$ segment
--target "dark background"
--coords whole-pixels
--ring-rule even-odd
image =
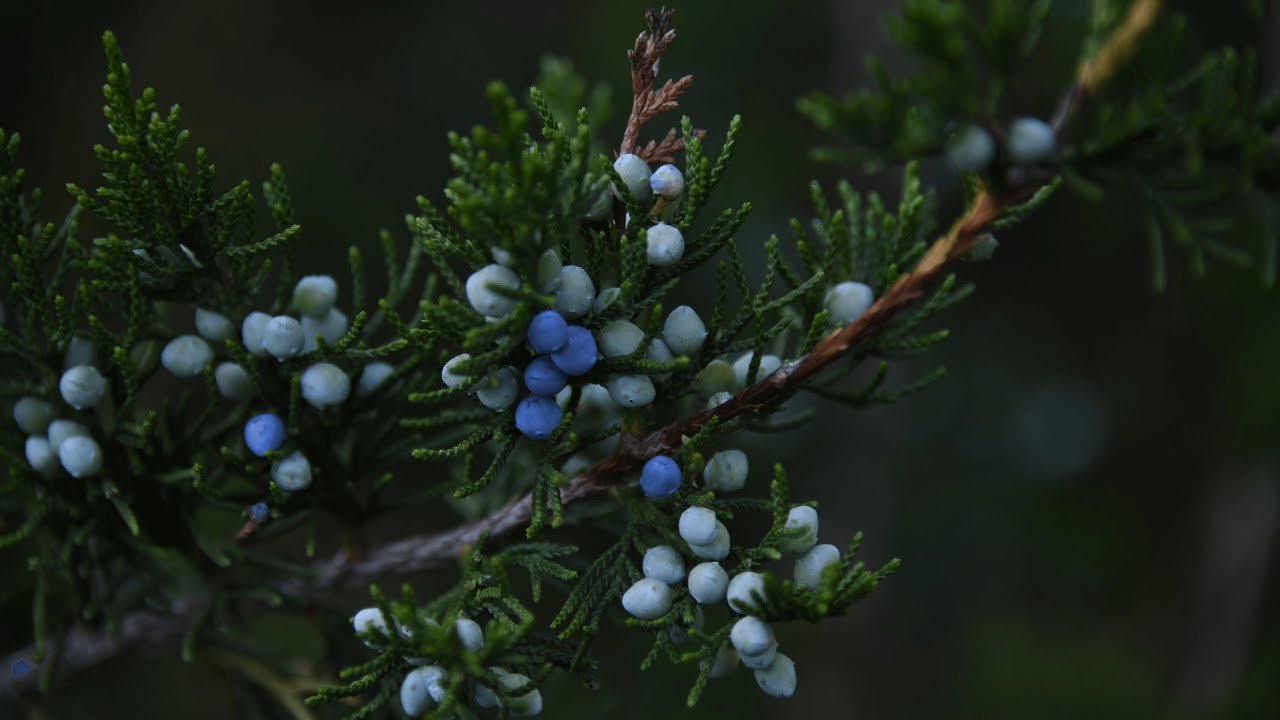
[[[913,399],[754,443],[788,461],[798,497],[821,499],[823,541],[839,543],[862,529],[869,563],[902,556],[903,569],[846,619],[781,629],[780,640],[799,668],[800,690],[790,702],[768,701],[745,672],[712,684],[696,711],[683,709],[688,669],[637,670],[644,639],[614,631],[597,646],[608,667],[599,694],[562,682],[546,692],[551,717],[1280,718],[1280,588],[1274,551],[1280,512],[1280,339],[1277,294],[1261,289],[1256,273],[1214,268],[1204,281],[1191,280],[1176,262],[1169,292],[1152,293],[1138,212],[1118,203],[1099,210],[1063,195],[1030,223],[1004,235],[994,262],[960,269],[979,292],[943,320],[954,334],[935,358],[951,370],[943,382]],[[624,52],[641,26],[642,2],[315,3],[216,2],[2,3],[0,17],[0,126],[23,133],[25,166],[57,212],[68,206],[62,183],[94,184],[93,142],[101,142],[102,29],[117,32],[138,85],[157,86],[161,105],[181,101],[194,143],[208,148],[224,188],[246,176],[258,184],[273,160],[285,167],[308,240],[303,269],[334,272],[348,243],[373,247],[379,227],[399,231],[417,193],[439,199],[448,171],[445,132],[487,120],[482,85],[495,77],[518,89],[532,82],[543,53],[567,57],[591,79],[613,84],[614,113],[606,137],[617,138],[629,103]],[[863,179],[852,169],[813,166],[805,151],[822,140],[793,110],[793,98],[814,87],[840,92],[860,85],[865,54],[888,52],[878,17],[894,3],[879,1],[756,3],[699,0],[678,5],[679,42],[663,63],[664,74],[693,72],[698,80],[683,107],[716,143],[733,112],[747,120],[735,165],[713,201],[719,207],[751,199],[757,209],[739,239],[750,249],[808,210],[805,182],[844,176],[893,196],[896,178]],[[130,658],[91,674],[42,711],[49,717],[232,717],[243,711],[242,687],[207,656],[188,668],[171,659]],[[1072,71],[1085,2],[1058,2],[1043,46],[1022,81],[1013,111],[1047,116]],[[1174,3],[1191,14],[1189,50],[1227,43],[1256,46],[1267,37],[1239,2]],[[925,169],[944,195],[944,221],[957,206],[955,179],[935,162]]]

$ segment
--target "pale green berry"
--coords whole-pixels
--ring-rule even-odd
[[[337,293],[337,282],[329,275],[311,275],[302,277],[296,284],[292,296],[292,306],[304,316],[320,317],[326,314],[336,301]]]
[[[644,338],[645,334],[643,330],[631,322],[623,320],[615,320],[607,323],[596,332],[597,345],[599,352],[607,358],[626,356],[631,354],[637,350]]]
[[[519,393],[519,380],[514,368],[506,367],[497,370],[491,373],[474,388],[480,403],[491,410],[500,411],[505,409],[514,403]]]
[[[663,331],[663,338],[674,353],[685,356],[693,356],[699,351],[704,343],[708,333],[704,323],[695,310],[689,306],[680,306],[671,311],[664,324]]]
[[[629,408],[640,407],[651,404],[656,396],[656,390],[651,379],[647,375],[637,374],[610,376],[606,382],[606,387],[612,399],[621,406]]]
[[[245,400],[251,398],[255,394],[256,390],[249,375],[240,364],[232,362],[223,362],[215,368],[215,381],[220,393],[226,398],[234,400]]]
[[[593,303],[593,312],[596,314],[601,314],[611,305],[618,300],[621,294],[621,288],[617,287],[609,287],[600,291]]]
[[[707,364],[694,378],[694,388],[699,392],[708,396],[735,389],[736,383],[733,366],[722,360],[716,359]]]
[[[569,318],[581,317],[589,312],[593,305],[595,297],[595,286],[585,269],[575,265],[566,265],[561,269],[559,286],[555,292],[554,309]]]
[[[80,365],[93,365],[97,349],[91,339],[80,336],[73,336],[67,345],[64,360],[64,369]]]
[[[731,645],[727,643],[720,647],[708,673],[708,677],[716,679],[728,676],[736,669],[739,663],[739,659],[738,655]]]
[[[563,264],[559,255],[555,249],[547,249],[539,257],[537,267],[537,280],[541,291],[545,293],[553,293],[559,288],[561,281],[561,272],[563,268]]]
[[[736,449],[729,449],[718,452],[709,460],[704,469],[703,474],[704,479],[709,488],[718,492],[734,492],[740,490],[744,487],[749,469],[749,462],[747,456],[743,451]]]
[[[226,340],[234,336],[235,330],[234,325],[228,317],[216,312],[202,308],[197,308],[195,312],[195,325],[198,333],[208,341],[221,344]]]
[[[963,128],[953,136],[947,146],[947,156],[954,167],[961,172],[976,172],[985,168],[994,159],[996,147],[991,134],[981,126],[971,123]]]

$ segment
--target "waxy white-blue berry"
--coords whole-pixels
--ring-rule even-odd
[[[824,297],[824,306],[828,313],[828,326],[842,326],[851,323],[865,312],[874,302],[874,293],[870,287],[863,283],[851,281],[847,281],[838,284],[829,289]]]
[[[483,631],[479,624],[473,620],[464,617],[457,620],[455,624],[455,631],[462,647],[468,651],[473,652],[479,651],[484,645]]]
[[[1031,117],[1022,117],[1014,120],[1010,125],[1005,139],[1006,149],[1011,160],[1018,164],[1032,164],[1042,162],[1051,158],[1055,151],[1056,139],[1054,131],[1051,126],[1039,119]]]
[[[559,288],[561,281],[561,272],[563,268],[563,264],[559,255],[554,249],[547,249],[539,257],[536,272],[537,280],[540,291],[544,293],[553,293]]]
[[[663,223],[657,223],[646,230],[645,236],[646,244],[646,258],[648,263],[656,267],[665,267],[673,265],[682,258],[685,248],[685,242],[681,231],[674,226]]]
[[[13,415],[14,419],[19,428],[26,434],[33,435],[44,433],[55,415],[55,407],[49,402],[42,399],[28,396],[20,399],[14,404]]]
[[[490,264],[476,271],[469,276],[465,284],[465,291],[469,302],[476,311],[487,317],[506,317],[515,307],[518,301],[500,290],[515,291],[520,288],[520,278],[512,269],[496,264]]]
[[[804,534],[797,538],[786,538],[779,542],[780,548],[783,552],[800,553],[807,551],[816,543],[818,531],[818,515],[816,510],[809,506],[797,506],[790,509],[785,525],[786,530],[796,530],[803,529]]]
[[[672,594],[669,586],[662,581],[652,578],[643,578],[632,585],[624,594],[622,598],[622,605],[629,614],[641,620],[654,620],[666,614],[672,608]]]
[[[417,718],[421,716],[428,710],[432,709],[435,704],[428,691],[427,680],[423,672],[427,668],[416,668],[408,673],[403,680],[400,691],[400,696],[402,707],[407,715],[411,718]]]
[[[292,305],[301,315],[316,317],[322,316],[332,308],[336,300],[337,294],[337,282],[329,275],[311,275],[302,277],[296,284],[292,296]]]
[[[267,352],[263,345],[263,337],[266,326],[271,320],[271,316],[265,313],[255,311],[246,316],[241,325],[241,337],[243,345],[250,354],[257,356],[265,356]]]
[[[681,172],[675,165],[665,164],[658,168],[648,179],[652,193],[669,201],[679,199],[685,193],[685,179]]]
[[[515,696],[507,701],[507,710],[512,714],[523,717],[531,717],[539,715],[543,708],[543,701],[540,691],[535,688],[524,694]],[[499,680],[499,684],[504,691],[517,691],[526,687],[530,684],[530,680],[527,676],[517,673],[506,673]]]
[[[357,397],[364,397],[370,395],[381,387],[386,380],[394,373],[395,368],[389,363],[379,361],[367,364],[363,369],[357,383]]]
[[[490,253],[495,263],[507,267],[513,267],[515,264],[515,256],[508,250],[496,245],[490,247]]]
[[[969,124],[956,133],[949,141],[946,150],[947,156],[953,166],[961,172],[975,172],[981,170],[991,163],[995,155],[995,142],[987,130],[977,124]]]
[[[471,359],[470,353],[462,353],[448,360],[443,366],[441,372],[441,378],[446,387],[452,388],[461,384],[467,380],[469,375],[464,373],[459,370],[459,366],[463,363]]]
[[[299,321],[290,316],[280,315],[272,318],[265,325],[262,336],[262,345],[266,352],[279,360],[291,358],[301,354],[306,344],[306,336]]]
[[[729,555],[731,548],[731,540],[727,528],[723,523],[718,521],[716,527],[716,532],[712,542],[704,545],[689,544],[692,553],[699,558],[704,560],[719,561],[723,560]]]
[[[663,339],[673,352],[683,356],[693,356],[700,350],[704,343],[707,335],[707,330],[705,324],[693,308],[687,305],[677,307],[669,314],[664,323],[663,332]]]
[[[826,568],[840,562],[840,550],[833,545],[827,544],[814,546],[810,549],[796,561],[793,575],[796,585],[812,588],[820,585],[823,573]]]
[[[739,655],[744,661],[748,658],[758,658],[769,655],[776,647],[776,641],[772,630],[769,625],[757,617],[748,615],[741,618],[735,622],[730,632],[730,641]]]
[[[734,576],[729,582],[726,595],[728,604],[730,608],[740,613],[746,613],[751,611],[757,603],[755,596],[765,597],[765,585],[764,576],[757,572],[747,571]]]
[[[797,679],[794,662],[786,655],[777,653],[771,663],[767,666],[753,671],[756,681],[761,690],[772,697],[781,698],[790,698],[794,693],[797,686]]]
[[[69,438],[79,436],[90,436],[89,430],[83,425],[73,421],[60,419],[50,422],[47,429],[47,437],[53,452],[59,452],[63,443]]]
[[[95,407],[101,400],[106,390],[106,380],[97,369],[89,365],[79,365],[64,372],[59,381],[59,390],[65,402],[75,409],[82,409]]]
[[[619,357],[629,355],[637,350],[644,338],[645,334],[643,330],[631,322],[624,320],[615,320],[607,323],[596,332],[597,347],[600,353],[607,358]]]
[[[561,269],[559,286],[555,291],[554,308],[567,317],[572,318],[580,317],[587,314],[592,308],[595,297],[595,288],[594,283],[585,269],[575,265],[566,265]]]
[[[310,463],[300,451],[295,451],[290,455],[273,463],[271,474],[272,478],[283,491],[290,492],[298,491],[309,487],[312,481],[312,473]]]
[[[58,456],[63,467],[75,478],[82,478],[94,475],[101,469],[103,460],[99,446],[91,437],[84,435],[75,435],[65,439],[58,448]]]
[[[714,561],[701,563],[695,566],[689,571],[688,580],[688,589],[690,594],[699,604],[712,604],[722,602],[726,597],[729,580],[727,573],[719,563]]]
[[[173,339],[166,344],[161,353],[161,363],[170,372],[179,378],[189,378],[199,376],[203,371],[213,360],[213,351],[204,339],[195,335],[183,335]]]
[[[983,233],[975,242],[964,257],[967,260],[975,262],[983,262],[991,260],[999,245],[998,239],[991,233]]]
[[[494,411],[504,410],[515,402],[518,396],[519,388],[519,383],[515,370],[509,366],[492,372],[474,387],[479,403]]]
[[[96,349],[91,339],[80,336],[73,336],[67,345],[64,358],[64,369],[80,365],[89,365],[94,364]]]
[[[308,353],[318,349],[317,336],[321,337],[327,345],[332,346],[344,337],[349,327],[348,318],[344,313],[336,308],[330,308],[324,315],[316,317],[303,316],[300,323],[304,336],[303,352]]]
[[[59,464],[59,459],[46,437],[40,436],[31,436],[26,439],[24,447],[25,455],[28,462],[33,469],[46,476],[54,474],[58,470]]]
[[[709,508],[698,506],[692,506],[683,511],[678,522],[678,529],[681,536],[687,543],[701,545],[705,545],[713,542],[716,532],[716,527],[718,520],[716,513]]]
[[[733,393],[725,391],[716,393],[709,398],[706,405],[706,409],[713,409],[729,401],[733,397]]]
[[[621,154],[614,162],[613,166],[627,188],[633,201],[643,204],[650,198],[651,192],[650,182],[651,171],[647,163],[638,156],[632,153]],[[614,188],[615,195],[621,199],[623,195]]]
[[[234,400],[245,400],[250,398],[255,394],[256,390],[249,375],[242,366],[233,362],[223,362],[216,367],[214,372],[215,382],[219,391],[224,397]]]
[[[195,315],[195,325],[198,333],[208,341],[221,344],[226,340],[234,336],[235,328],[231,320],[220,313],[202,308],[196,308]]]
[[[735,361],[733,365],[737,386],[741,388],[754,383],[768,376],[780,368],[783,360],[774,355],[765,355],[761,357],[756,374],[749,379],[748,375],[753,356],[753,352],[748,352]]]
[[[612,399],[623,407],[631,408],[646,406],[652,403],[656,396],[656,391],[651,378],[642,374],[629,374],[627,375],[612,375],[606,381],[605,385]]]
[[[589,220],[602,220],[607,217],[612,206],[613,198],[609,191],[603,191],[596,199],[588,209],[584,217]]]
[[[736,449],[728,449],[716,453],[705,466],[703,473],[704,480],[709,487],[718,492],[734,492],[740,490],[744,487],[749,471],[749,462],[747,456],[743,451]]]
[[[708,677],[715,679],[725,677],[732,673],[737,667],[739,663],[739,658],[737,653],[730,644],[726,643],[720,647],[708,673]]]
[[[592,309],[595,314],[602,314],[609,306],[618,301],[621,294],[621,287],[609,287],[601,290],[594,300]]]
[[[647,549],[642,562],[642,570],[645,577],[658,580],[669,585],[679,584],[685,577],[685,566],[680,554],[673,548],[664,544]]]
[[[355,632],[363,634],[375,631],[385,635],[390,633],[391,629],[382,611],[374,607],[359,610],[352,619],[352,624]],[[372,645],[366,641],[366,644]]]
[[[309,404],[318,409],[322,409],[343,403],[349,397],[351,384],[349,378],[342,369],[330,363],[320,362],[309,366],[303,373],[300,380],[302,398]]]

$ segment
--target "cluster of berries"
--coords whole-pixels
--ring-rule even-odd
[[[415,668],[407,673],[401,684],[400,698],[403,709],[410,718],[420,718],[444,700],[448,682],[447,670],[428,658],[406,656],[404,660]],[[355,631],[362,635],[390,635],[392,628],[386,616],[376,607],[361,609],[351,620]],[[510,716],[531,717],[541,714],[543,702],[540,690],[531,687],[527,692],[507,700],[504,709]],[[475,621],[461,616],[454,622],[454,630],[460,646],[467,652],[479,652],[484,646],[483,630]],[[500,667],[489,667],[496,683],[504,693],[517,692],[530,685],[530,678],[520,673],[512,673]],[[503,700],[492,687],[476,682],[472,695],[473,704],[479,708],[495,708],[503,706]],[[410,640],[413,636],[413,629],[400,624],[395,630],[400,636]],[[433,619],[424,617],[421,622],[433,629],[440,625]],[[366,641],[367,645],[376,648],[376,644]]]
[[[1045,162],[1052,158],[1056,148],[1056,135],[1052,127],[1042,120],[1032,117],[1018,117],[1011,122],[1004,135],[1004,150],[1010,161],[1017,165],[1033,165]],[[987,129],[977,124],[971,124],[964,127],[953,136],[947,147],[947,154],[953,166],[962,172],[978,172],[987,167],[995,158],[997,149],[995,140]]]
[[[613,166],[634,201],[643,205],[656,198],[655,215],[660,215],[663,208],[683,195],[685,191],[685,180],[680,170],[674,165],[666,164],[651,172],[647,163],[636,154],[628,153],[617,157]],[[645,230],[646,259],[649,264],[656,267],[667,267],[676,264],[683,256],[685,249],[685,241],[679,228],[659,221]],[[608,202],[602,204],[601,216],[607,214]],[[621,198],[621,193],[614,187],[614,194]]]
[[[27,434],[24,450],[27,461],[33,469],[48,477],[57,474],[60,468],[75,478],[89,477],[99,473],[103,464],[103,455],[100,447],[86,426],[73,420],[57,418],[58,410],[54,404],[41,398],[28,396],[20,399],[14,405],[13,416],[21,431]],[[59,381],[58,388],[63,401],[74,411],[91,410],[99,405],[107,395],[107,379],[93,366],[95,351],[92,341],[74,336],[67,346],[64,365],[66,369]]]
[[[643,578],[632,585],[622,596],[622,605],[629,614],[641,620],[656,620],[670,613],[673,603],[671,586],[686,582],[689,594],[700,606],[726,602],[730,610],[741,615],[730,630],[730,644],[720,650],[710,670],[710,677],[727,676],[739,663],[753,670],[759,687],[773,697],[790,697],[797,687],[794,661],[777,651],[777,640],[768,624],[751,613],[765,594],[765,575],[752,571],[742,571],[731,578],[720,563],[730,554],[731,546],[728,530],[712,509],[691,505],[679,517],[678,530],[690,553],[702,562],[686,572],[684,557],[672,546],[656,546],[647,550],[642,562]],[[795,563],[793,578],[798,587],[817,588],[827,567],[840,562],[840,552],[834,545],[817,545],[818,515],[811,506],[798,506],[791,509],[785,526],[795,536],[784,539],[779,546],[785,552],[801,554]],[[740,451],[725,451],[708,463],[708,471],[715,465],[715,488],[739,488],[745,477],[745,455],[726,455]],[[701,623],[701,606],[694,627]]]

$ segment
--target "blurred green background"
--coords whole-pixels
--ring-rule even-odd
[[[1063,194],[1031,222],[1002,237],[994,263],[959,268],[979,292],[943,319],[954,335],[937,357],[951,372],[938,386],[896,406],[849,414],[829,408],[809,430],[758,439],[757,482],[769,455],[788,460],[797,497],[821,499],[823,541],[839,543],[862,529],[868,563],[903,557],[903,569],[847,618],[781,629],[780,640],[799,668],[800,690],[790,702],[768,700],[745,672],[712,684],[696,711],[683,708],[688,669],[636,670],[646,639],[612,629],[596,645],[607,664],[598,693],[564,679],[547,692],[548,717],[1170,718],[1275,718],[1280,716],[1280,570],[1275,553],[1280,507],[1280,301],[1250,273],[1221,269],[1196,282],[1177,269],[1164,296],[1149,291],[1146,249],[1136,212],[1122,201],[1091,207]],[[161,103],[182,102],[194,143],[208,148],[224,187],[247,176],[257,184],[273,160],[284,165],[307,237],[304,270],[339,272],[347,243],[373,248],[379,228],[398,230],[419,192],[438,200],[448,172],[445,132],[487,120],[482,85],[497,78],[518,89],[532,82],[543,54],[565,56],[590,79],[612,84],[614,112],[604,137],[618,138],[629,102],[624,51],[642,26],[642,2],[521,1],[325,3],[228,1],[201,3],[132,0],[108,3],[3,3],[0,9],[0,126],[22,132],[29,177],[47,189],[50,210],[65,210],[64,182],[94,183],[93,143],[102,141],[100,33],[116,31],[139,84],[157,86]],[[683,107],[717,144],[733,112],[747,120],[734,167],[712,202],[720,207],[750,199],[757,207],[739,242],[756,250],[793,215],[807,214],[807,180],[847,178],[893,196],[897,177],[861,178],[853,168],[814,167],[805,152],[823,139],[793,112],[793,98],[815,87],[838,93],[861,85],[866,54],[884,54],[901,67],[879,28],[889,0],[762,3],[700,0],[676,5],[681,39],[663,63],[664,74],[691,72],[698,78]],[[235,717],[244,714],[246,689],[208,656],[188,668],[162,655],[124,660],[93,672],[41,709],[46,717]],[[1047,116],[1073,68],[1085,3],[1061,0],[1013,110]],[[1227,43],[1269,47],[1274,88],[1280,24],[1258,25],[1240,1],[1172,3],[1191,16],[1188,51]],[[943,194],[944,222],[958,205],[955,177],[935,161],[924,169]],[[263,622],[264,639],[288,624]]]

